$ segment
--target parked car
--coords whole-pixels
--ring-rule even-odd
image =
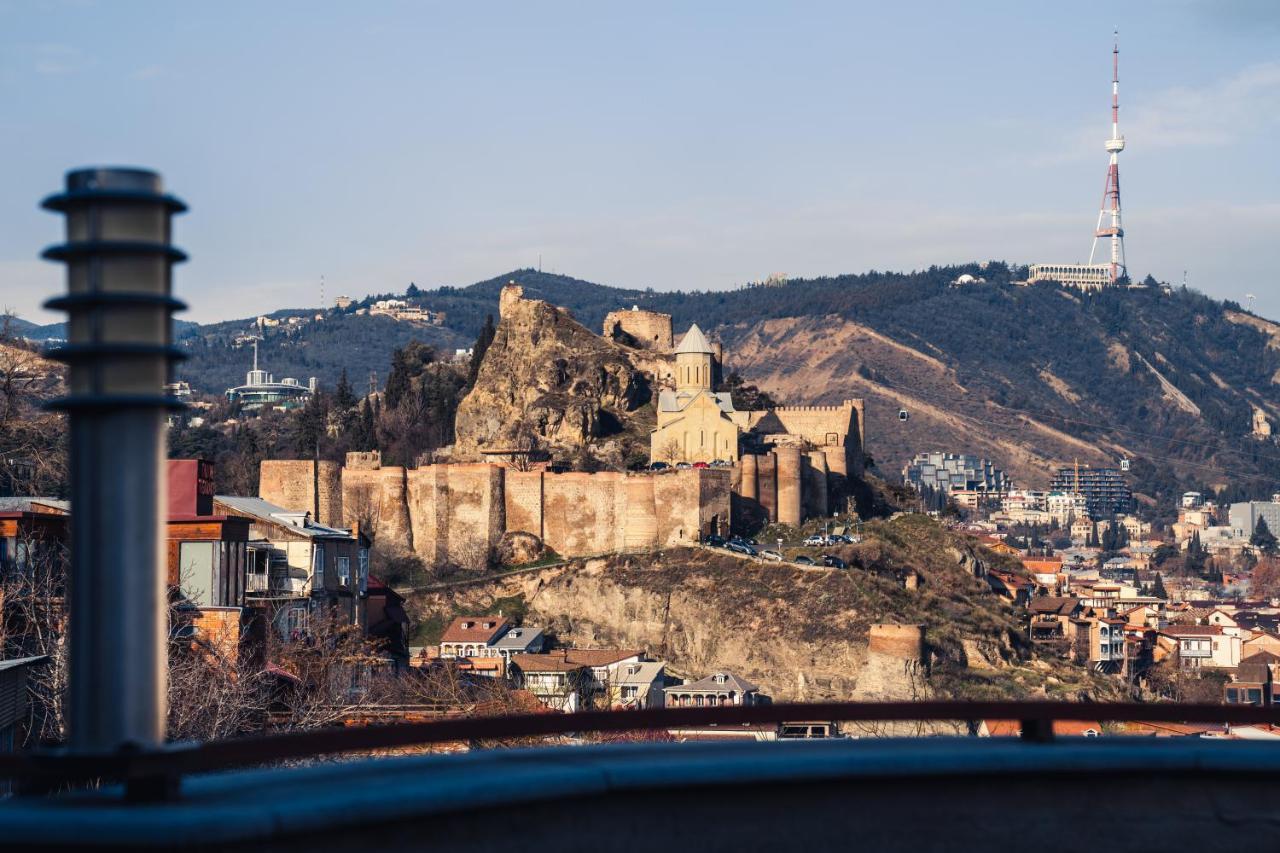
[[[738,543],[754,547],[758,546],[760,544],[753,538],[738,536],[732,536],[729,541]]]
[[[816,564],[813,558],[803,555],[796,557],[793,562],[800,565],[811,566],[815,566]]]
[[[820,534],[816,534],[806,537],[803,541],[804,546],[819,547],[829,544],[827,537]]]
[[[768,561],[780,562],[784,560],[783,554],[773,550],[763,550],[759,552],[762,558]]]
[[[710,464],[711,467],[731,467],[732,463],[726,460],[720,459],[715,459]]]
[[[834,534],[829,537],[831,543],[856,544],[854,538],[843,534]]]
[[[714,534],[709,536],[704,540],[704,544],[710,547],[723,548],[726,544],[726,540],[722,537]]]
[[[730,540],[726,545],[727,549],[733,552],[742,554],[753,557],[758,555],[755,548],[743,542]]]
[[[691,464],[687,462],[681,462],[676,465],[677,470],[688,470],[692,468]]]
[[[822,561],[824,566],[833,568],[842,569],[848,568],[845,561],[837,556],[828,554],[822,556]]]
[[[704,469],[709,467],[709,464],[705,462],[700,461],[693,463],[692,467],[696,469]]]
[[[655,471],[667,470],[670,466],[668,463],[660,461],[654,461],[650,466],[650,470]]]

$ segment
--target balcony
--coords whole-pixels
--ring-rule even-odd
[[[114,787],[55,797],[19,797],[0,804],[0,839],[22,850],[86,849],[157,850],[190,843],[219,849],[320,851],[399,847],[475,852],[530,849],[639,851],[653,849],[653,832],[629,832],[637,816],[680,815],[687,826],[716,826],[710,849],[841,849],[854,837],[867,850],[970,849],[1022,851],[1032,836],[1049,849],[1074,850],[1076,825],[1121,838],[1140,831],[1144,850],[1254,846],[1265,850],[1280,843],[1280,825],[1273,820],[1280,749],[1264,743],[1204,739],[1104,738],[1052,740],[1052,719],[1081,713],[1081,705],[1046,703],[938,703],[691,709],[476,719],[244,739],[169,751],[154,759],[125,758],[144,773],[186,768],[179,797],[126,804]],[[704,743],[643,743],[473,751],[465,753],[372,758],[271,769],[242,769],[203,776],[209,770],[332,750],[336,743],[361,750],[489,737],[503,731],[524,735],[702,722],[809,715],[865,720],[1024,717],[1022,738],[946,738]],[[1280,720],[1272,710],[1251,707],[1090,705],[1095,719]],[[1099,798],[1130,803],[1137,809],[1097,810]],[[1066,788],[1090,790],[1089,798],[1062,798]],[[920,820],[920,802],[929,802],[929,820]]]

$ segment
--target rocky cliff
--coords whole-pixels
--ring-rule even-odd
[[[455,454],[460,458],[476,458],[481,449],[534,448],[568,452],[624,434],[646,415],[643,410],[650,401],[649,383],[623,346],[596,335],[576,321],[568,311],[540,300],[525,299],[518,285],[503,289],[495,338],[485,355],[474,386],[460,404],[455,425],[456,437]]]
[[[755,682],[777,700],[870,699],[913,699],[931,696],[994,697],[1106,695],[1116,687],[1062,661],[1038,661],[1024,639],[1022,613],[992,593],[985,582],[974,576],[997,558],[925,519],[917,517],[870,525],[867,542],[847,551],[853,569],[841,571],[752,563],[717,551],[673,550],[650,556],[593,560],[508,579],[502,582],[416,597],[413,611],[438,623],[455,613],[492,609],[499,600],[524,602],[526,623],[544,626],[564,645],[639,648],[668,663],[672,673],[692,679],[723,668]],[[924,625],[924,654],[913,655],[871,643],[874,624]],[[919,583],[914,590],[903,582],[909,574]]]

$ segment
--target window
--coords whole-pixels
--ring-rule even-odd
[[[346,556],[341,556],[337,558],[338,579],[339,583],[342,587],[349,587],[351,579],[350,566],[350,559]]]
[[[366,595],[367,591],[369,572],[369,549],[365,548],[360,548],[358,552],[358,570],[359,574],[358,587],[360,593]]]
[[[283,630],[286,637],[290,639],[298,639],[307,632],[309,625],[309,613],[305,606],[294,606],[283,611]]]
[[[181,542],[179,548],[179,585],[182,592],[191,603],[204,606],[212,606],[220,603],[215,597],[215,549],[218,543],[208,542]]]
[[[312,579],[313,589],[319,589],[324,587],[325,553],[325,549],[323,545],[318,544],[313,547],[312,562]]]

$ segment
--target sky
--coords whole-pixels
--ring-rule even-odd
[[[184,318],[206,322],[319,304],[334,297],[466,284],[530,266],[616,286],[719,290],[780,273],[793,277],[914,268],[992,258],[1022,263],[1086,261],[1106,175],[1112,28],[1121,38],[1121,178],[1130,273],[1191,286],[1280,318],[1280,4],[1271,0],[1174,0],[1114,3],[594,2],[172,2],[0,0],[0,306],[39,323],[59,319],[38,306],[64,287],[60,266],[37,259],[42,247],[59,241],[61,222],[37,206],[71,167],[131,164],[156,169],[192,209],[175,222],[175,242],[192,256],[176,273],[176,294],[192,306]]]

